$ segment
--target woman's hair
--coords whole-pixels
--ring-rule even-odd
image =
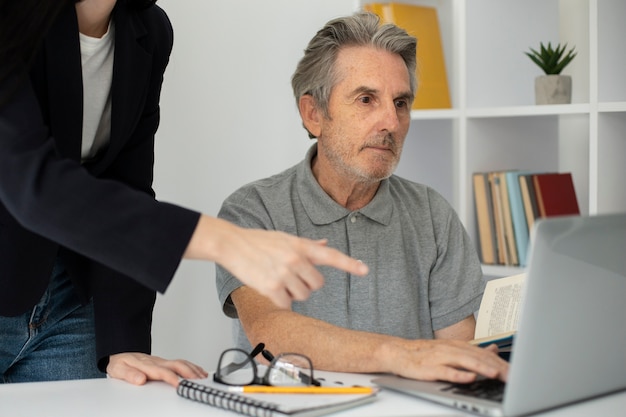
[[[342,48],[350,46],[372,46],[401,56],[405,63],[409,74],[410,90],[414,97],[417,88],[416,71],[416,51],[417,41],[415,37],[411,36],[404,30],[392,24],[381,24],[378,16],[372,13],[364,12],[359,12],[354,15],[335,19],[328,22],[310,41],[292,77],[292,86],[296,102],[304,95],[310,95],[314,98],[316,105],[323,113],[325,117],[329,117],[328,106],[331,90],[338,80],[335,64],[338,53]]]
[[[32,60],[37,50],[58,14],[64,8],[81,0],[0,0],[0,86],[4,85],[10,77],[10,86],[4,86],[0,91],[0,107],[4,104],[17,89],[26,76]],[[118,4],[124,2],[133,9],[144,9],[154,4],[157,0],[118,0]]]

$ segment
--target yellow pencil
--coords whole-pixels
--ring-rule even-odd
[[[375,392],[376,388],[364,386],[338,387],[294,386],[296,387],[286,386],[243,386],[241,387],[229,387],[229,391],[233,392],[254,393],[265,393],[288,394],[367,394]]]

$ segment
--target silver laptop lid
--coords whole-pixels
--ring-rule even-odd
[[[503,406],[505,415],[518,415],[553,407],[626,388],[626,213],[598,216],[549,218],[537,222],[532,235],[532,246],[527,273],[523,310],[520,319]]]
[[[564,405],[626,388],[626,213],[586,217],[567,217],[543,219],[536,223],[532,233],[532,245],[526,279],[524,298],[504,399],[501,404],[456,394],[441,388],[448,387],[448,383],[417,381],[389,375],[372,379],[378,385],[475,413],[490,416],[518,416]]]

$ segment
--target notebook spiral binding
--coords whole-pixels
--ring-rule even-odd
[[[194,383],[188,380],[181,380],[177,389],[178,395],[199,402],[252,417],[270,417],[274,416],[277,409],[277,405],[271,403],[255,400],[233,393]]]

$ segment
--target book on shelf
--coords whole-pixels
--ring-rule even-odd
[[[369,393],[353,394],[287,393],[251,393],[235,392],[228,386],[216,383],[210,377],[202,380],[194,380],[182,379],[177,389],[177,394],[184,398],[199,402],[210,406],[227,410],[249,416],[286,417],[309,417],[320,416],[351,408],[374,401],[377,393],[376,388]]]
[[[533,176],[533,180],[540,217],[547,217],[563,215],[576,215],[580,214],[577,198],[573,182],[572,173],[553,173],[537,174]]]
[[[503,217],[504,238],[508,261],[507,265],[518,266],[519,264],[518,255],[518,251],[513,226],[512,213],[510,203],[510,194],[507,179],[507,171],[501,171],[496,173],[499,179],[500,195]]]
[[[472,174],[481,263],[489,265],[526,266],[529,246],[530,232],[537,218],[561,215],[571,215],[580,214],[571,173],[540,172],[534,171],[506,170],[504,171],[476,172]]]
[[[370,3],[364,5],[364,9],[378,15],[383,23],[393,23],[404,29],[411,35],[417,37],[417,49],[416,53],[417,63],[416,75],[418,80],[418,90],[412,106],[413,109],[439,109],[452,108],[448,84],[444,53],[439,24],[437,9],[433,7],[391,2],[389,3]]]
[[[486,172],[473,173],[474,197],[479,239],[480,257],[482,263],[492,265],[497,263],[496,241],[491,190],[487,174]]]
[[[530,174],[526,171],[507,171],[505,175],[508,193],[511,217],[514,237],[516,244],[519,266],[526,267],[529,241],[529,229],[525,213],[520,184],[520,176]]]
[[[533,178],[533,174],[524,174],[519,176],[520,192],[524,208],[524,212],[527,224],[528,230],[532,230],[534,223],[539,216],[539,210],[536,199]]]
[[[496,238],[496,243],[498,264],[503,265],[509,265],[509,261],[508,252],[505,235],[504,218],[502,203],[500,183],[500,178],[497,172],[489,172],[488,177],[492,194],[492,200]]]
[[[525,279],[525,273],[494,279],[487,282],[477,316],[474,338],[471,343],[480,346],[486,346],[493,343],[498,345],[500,352],[510,352],[513,345],[514,336],[517,330],[523,292],[523,287]]]

